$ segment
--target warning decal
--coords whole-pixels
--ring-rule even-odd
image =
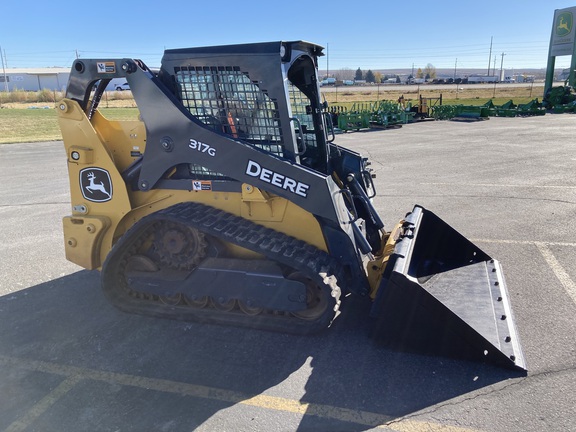
[[[111,61],[106,61],[108,62],[97,62],[97,72],[100,73],[114,73],[116,72],[115,67],[115,63]]]
[[[205,181],[193,180],[192,183],[192,190],[197,191],[208,191],[212,190],[212,182],[210,181]]]

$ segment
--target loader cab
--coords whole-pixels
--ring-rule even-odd
[[[188,112],[205,127],[232,139],[241,141],[273,155],[307,167],[325,174],[329,173],[329,150],[326,128],[316,70],[318,56],[322,55],[322,48],[310,43],[300,41],[296,42],[278,42],[170,50],[165,51],[159,76],[160,80],[169,87]]]
[[[296,135],[296,141],[301,163],[325,174],[329,174],[329,151],[328,142],[332,140],[328,138],[328,128],[332,124],[325,121],[324,111],[327,105],[320,102],[320,94],[316,71],[316,65],[310,56],[301,56],[292,63],[287,71],[289,100],[290,109],[292,114],[293,128]]]

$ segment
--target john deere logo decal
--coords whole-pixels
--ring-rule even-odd
[[[556,24],[555,30],[557,36],[562,37],[567,35],[571,33],[573,25],[573,17],[571,12],[564,12],[559,15]]]
[[[112,197],[112,184],[109,172],[103,169],[93,167],[80,170],[80,187],[84,198],[89,201],[96,202],[104,202],[109,201]]]

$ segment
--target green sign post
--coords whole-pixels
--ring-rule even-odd
[[[576,78],[575,74],[576,68],[576,37],[575,39],[576,30],[574,27],[576,16],[576,6],[569,8],[555,10],[550,43],[544,94],[545,96],[552,85],[554,76],[555,58],[558,56],[571,55],[570,70],[568,81],[568,85],[573,88],[576,83]]]

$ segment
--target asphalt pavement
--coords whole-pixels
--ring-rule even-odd
[[[370,130],[337,135],[336,143],[369,156],[377,176],[375,206],[389,228],[417,203],[431,210],[502,263],[528,369],[527,376],[492,366],[450,359],[394,352],[375,345],[368,335],[371,324],[367,317],[371,302],[363,298],[350,298],[332,327],[322,334],[306,337],[150,318],[122,313],[107,303],[100,289],[99,272],[79,269],[64,258],[61,218],[70,212],[65,154],[61,142],[0,145],[0,431],[353,431],[376,430],[411,431],[575,431],[576,370],[576,139],[576,115],[548,115],[540,117],[494,118],[483,121],[424,122],[386,130]]]

